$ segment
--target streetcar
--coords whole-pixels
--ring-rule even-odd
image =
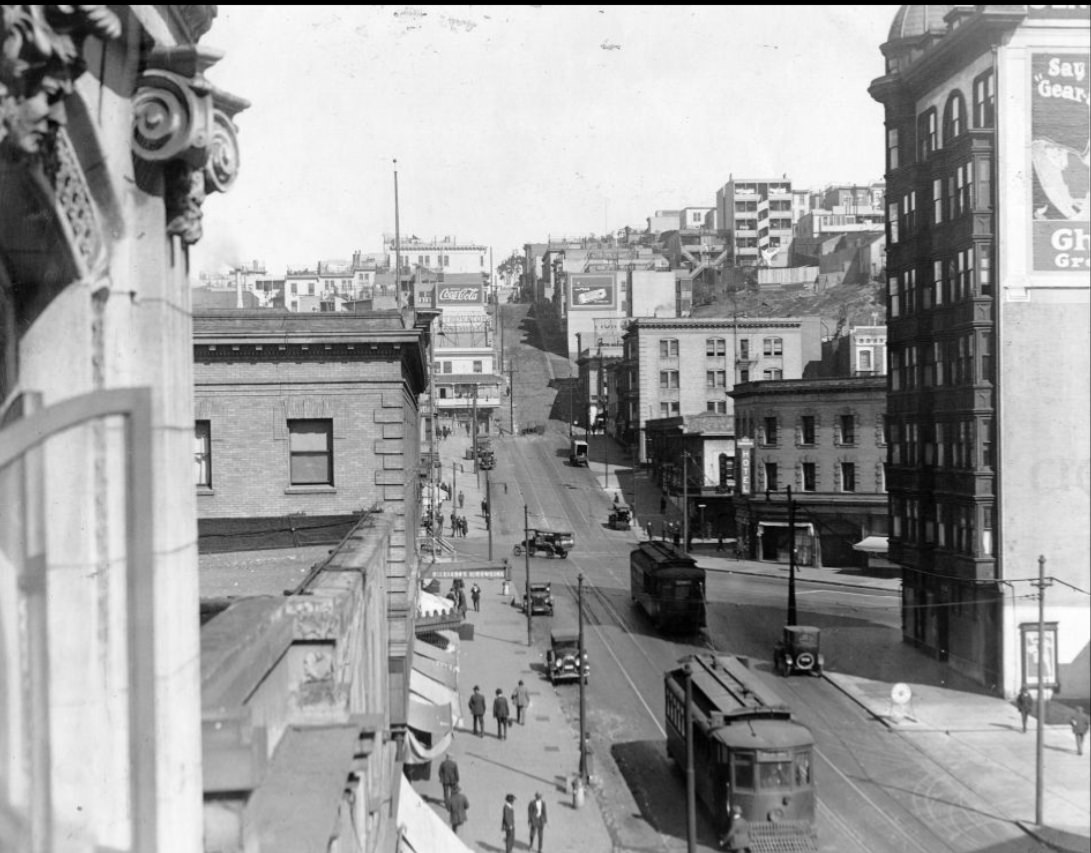
[[[705,587],[705,570],[697,566],[696,562],[677,546],[663,541],[651,541],[642,543],[630,552],[631,597],[647,614],[658,629],[666,631],[682,631],[695,632],[706,626]]]
[[[731,808],[737,806],[750,825],[752,851],[777,850],[818,851],[815,823],[814,736],[807,727],[792,719],[791,709],[736,657],[706,654],[683,657],[677,667],[665,673],[665,725],[668,754],[683,770],[686,766],[685,712],[685,665],[690,669],[695,792],[713,819],[719,838],[729,829]]]

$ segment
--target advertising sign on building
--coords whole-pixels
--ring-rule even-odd
[[[585,309],[600,309],[604,307],[614,307],[616,303],[616,283],[614,274],[586,274],[584,275],[571,275],[570,280],[570,310]]]
[[[437,292],[437,305],[464,305],[483,304],[484,284],[449,284],[440,283],[436,284]]]
[[[613,317],[594,318],[594,335],[596,344],[601,342],[602,345],[616,345],[621,343],[623,336],[631,321],[631,318]]]
[[[1031,142],[1033,271],[1038,272],[1091,270],[1091,189],[1088,178],[1091,137],[1088,120],[1088,106],[1091,101],[1091,84],[1088,79],[1090,53],[1034,53],[1031,68]]]
[[[1057,671],[1057,622],[1048,622],[1043,625],[1042,641],[1041,643],[1037,623],[1020,623],[1022,669],[1022,682],[1029,687],[1039,687],[1039,667],[1041,671],[1041,687],[1053,689],[1058,688]]]

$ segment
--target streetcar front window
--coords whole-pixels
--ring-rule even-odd
[[[759,774],[760,788],[765,790],[772,789],[789,789],[793,787],[793,769],[791,760],[780,762],[764,762],[759,765]]]
[[[755,786],[753,758],[749,756],[736,754],[734,764],[734,781],[736,790],[754,790]]]

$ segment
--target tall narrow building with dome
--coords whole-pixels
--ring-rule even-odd
[[[887,212],[889,557],[903,568],[903,638],[999,694],[1014,695],[1023,684],[1040,685],[1068,701],[1088,698],[1091,570],[1091,433],[1089,285],[1091,281],[1091,196],[1088,183],[1091,20],[1087,6],[905,6],[896,15],[882,49],[886,70],[868,89],[885,108]]]

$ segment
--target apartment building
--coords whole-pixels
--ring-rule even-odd
[[[904,638],[995,691],[1011,695],[1023,684],[1037,685],[1040,659],[1043,687],[1077,699],[1089,696],[1089,606],[1085,590],[1091,587],[1089,471],[1089,242],[1085,153],[1088,149],[1087,92],[1089,17],[1086,6],[902,6],[881,49],[887,66],[868,91],[885,107],[888,275],[890,558],[903,567]],[[1044,558],[1044,574],[1056,579],[1044,593],[1045,634],[1038,632],[1039,558]]]
[[[732,263],[737,266],[758,265],[781,267],[787,266],[796,212],[791,182],[786,176],[780,179],[764,178],[745,178],[735,179],[732,175],[727,183],[716,191],[716,211],[718,227],[727,233],[730,246]]]

